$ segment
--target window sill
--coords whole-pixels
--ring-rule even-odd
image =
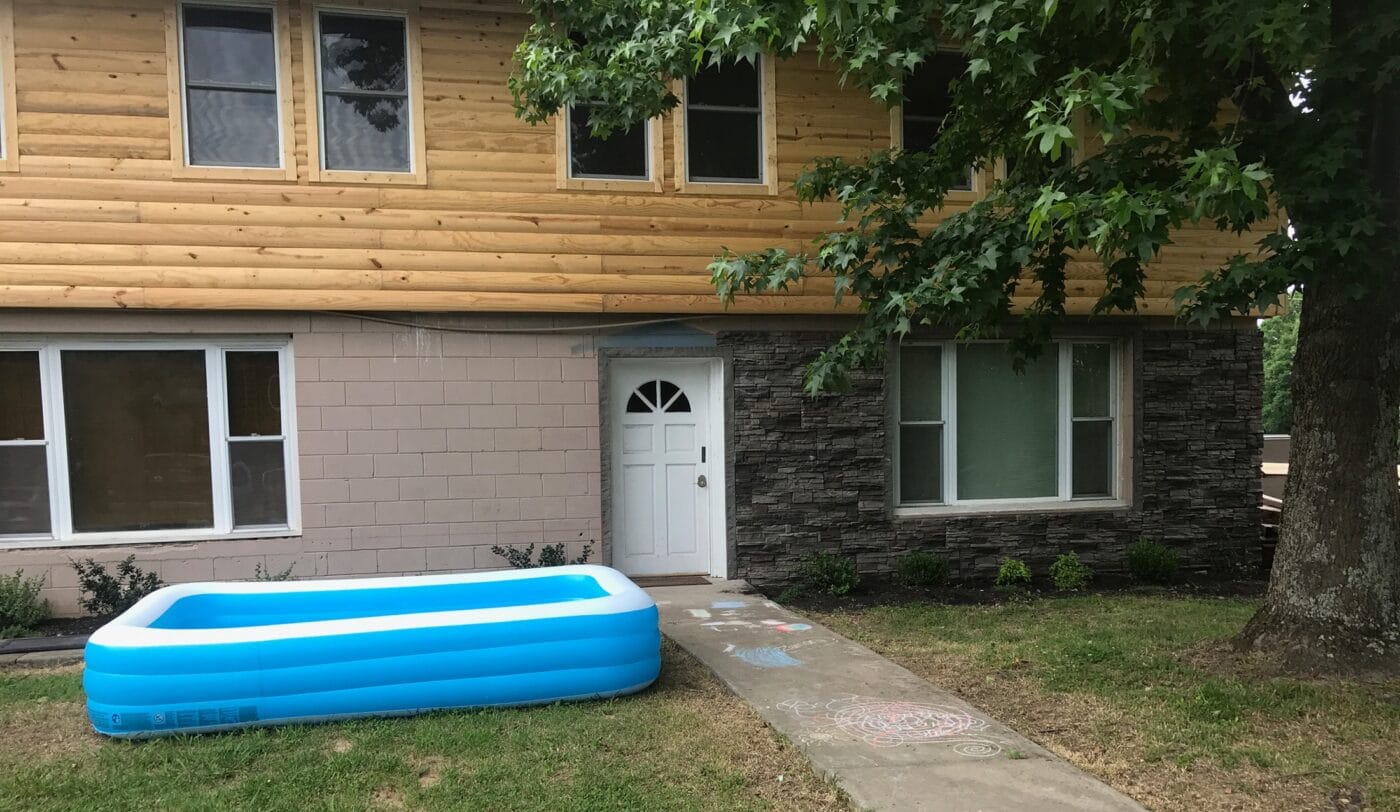
[[[330,184],[334,183],[351,184],[427,186],[427,176],[425,171],[406,172],[331,170],[312,170],[309,180],[314,183]]]
[[[643,192],[663,192],[663,185],[660,179],[637,179],[633,180],[612,178],[576,178],[570,177],[561,179],[557,182],[557,188],[561,190],[601,192],[626,192],[630,193]]]
[[[677,181],[677,192],[681,194],[696,194],[714,196],[776,196],[778,191],[776,182],[753,183],[749,182],[707,182]]]
[[[254,167],[210,167],[175,164],[171,175],[177,179],[279,182],[295,182],[297,178],[296,168]]]
[[[221,534],[208,530],[201,530],[182,532],[144,532],[120,534],[93,534],[87,537],[59,540],[51,538],[21,537],[0,538],[0,550],[45,549],[61,549],[149,544],[197,543],[236,540],[301,537],[302,533],[299,528],[269,526],[252,530]]]
[[[985,515],[1100,512],[1128,509],[1131,505],[1127,501],[1116,499],[1096,499],[1064,502],[1060,501],[1018,501],[981,505],[967,504],[896,507],[893,512],[896,519],[947,518]]]

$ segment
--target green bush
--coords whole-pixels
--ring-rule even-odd
[[[1092,580],[1093,574],[1092,569],[1080,561],[1076,554],[1071,552],[1066,554],[1060,555],[1050,567],[1050,574],[1053,582],[1057,589],[1071,591],[1082,589]]]
[[[135,555],[131,555],[117,564],[117,575],[109,574],[105,565],[95,562],[92,558],[71,562],[78,575],[81,597],[78,603],[93,616],[106,616],[120,613],[129,608],[142,598],[163,586],[163,581],[154,573],[148,573],[135,566]]]
[[[1029,588],[1032,582],[1032,574],[1027,565],[1019,559],[1005,558],[1000,566],[996,580],[996,586],[1001,588],[1019,590]]]
[[[818,553],[805,558],[801,565],[801,574],[811,588],[836,596],[843,596],[859,586],[860,579],[855,562],[851,559],[839,555],[827,553]]]
[[[512,568],[519,569],[560,566],[571,564],[577,565],[586,563],[592,552],[592,544],[584,545],[579,557],[571,561],[567,559],[565,544],[561,542],[553,545],[545,545],[541,548],[537,562],[534,555],[535,546],[533,543],[524,548],[510,548],[497,545],[491,548],[493,553],[505,559]]]
[[[935,554],[924,552],[914,552],[895,561],[896,576],[899,582],[906,586],[914,588],[930,588],[942,586],[948,582],[951,574],[951,565],[947,560]]]
[[[1127,566],[1130,573],[1139,580],[1148,583],[1163,584],[1170,583],[1176,576],[1180,563],[1179,554],[1162,544],[1145,539],[1141,539],[1128,547],[1127,554]]]
[[[25,578],[21,569],[10,575],[0,575],[0,638],[18,637],[32,633],[37,624],[49,617],[49,604],[38,596],[43,588],[43,577]]]

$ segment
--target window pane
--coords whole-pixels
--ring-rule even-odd
[[[942,484],[941,469],[943,428],[939,425],[900,426],[900,501],[904,504],[920,502],[942,502]]]
[[[962,345],[958,349],[957,376],[957,489],[960,500],[1048,497],[1057,496],[1058,356],[1051,350],[1029,363],[1020,375],[1013,371],[1003,343]]]
[[[409,171],[411,167],[409,140],[409,111],[404,100],[373,97],[354,97],[327,95],[324,108],[325,165],[327,169],[374,171]]]
[[[929,150],[936,141],[939,130],[939,121],[932,119],[918,119],[906,117],[902,124],[902,149],[912,152],[920,152]]]
[[[1074,497],[1095,496],[1108,496],[1112,495],[1111,480],[1113,461],[1112,421],[1080,421],[1073,423],[1072,438],[1072,493]]]
[[[213,511],[209,448],[207,388],[204,351],[64,351],[61,356],[73,527],[76,532],[121,531],[213,527]]]
[[[760,115],[755,113],[690,110],[687,117],[687,173],[690,179],[750,182],[760,182],[762,178],[760,163]]]
[[[281,392],[279,376],[280,359],[277,352],[262,351],[258,352],[226,352],[227,387],[229,434],[234,437],[281,435]]]
[[[187,6],[183,9],[185,74],[186,83],[227,83],[274,88],[276,83],[276,59],[271,10]]]
[[[265,525],[286,525],[287,519],[286,476],[282,441],[256,441],[252,442],[234,442],[229,444],[230,479],[234,527]]]
[[[0,351],[0,441],[11,440],[39,440],[44,439],[40,378],[39,353],[30,351]]]
[[[615,130],[606,138],[596,138],[589,130],[589,107],[581,105],[572,107],[569,113],[571,173],[574,177],[593,176],[639,178],[648,177],[646,124],[638,124],[625,131]]]
[[[900,421],[942,419],[941,402],[942,398],[941,375],[942,347],[906,347],[901,349],[899,360],[899,381]]]
[[[741,60],[715,65],[707,65],[688,80],[686,91],[688,104],[751,108],[757,110],[760,105],[759,72],[757,64]]]
[[[320,29],[322,88],[328,90],[406,91],[407,86],[406,27],[404,18],[388,16],[358,16],[324,13],[320,17]]]
[[[46,447],[41,445],[0,446],[0,536],[10,534],[49,534],[50,522]]]
[[[281,164],[278,122],[278,102],[276,94],[251,91],[218,91],[191,88],[187,93],[187,120],[190,164],[198,166],[256,167],[277,167]]]
[[[905,79],[903,110],[908,115],[942,119],[953,110],[953,94],[950,83],[961,78],[967,70],[968,58],[961,53],[940,51],[930,55]]]
[[[1110,417],[1110,347],[1106,344],[1077,344],[1072,347],[1073,367],[1073,417]]]

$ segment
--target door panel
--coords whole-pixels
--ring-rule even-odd
[[[706,484],[713,477],[709,452],[711,424],[710,360],[627,360],[614,362],[611,388],[614,486],[612,517],[614,565],[626,573],[641,575],[692,573],[708,573],[711,567],[713,499],[721,499]]]

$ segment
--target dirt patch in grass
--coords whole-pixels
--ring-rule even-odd
[[[102,744],[101,738],[92,730],[83,704],[72,702],[41,702],[21,706],[8,706],[0,711],[0,764],[32,763],[75,758],[95,752]]]

